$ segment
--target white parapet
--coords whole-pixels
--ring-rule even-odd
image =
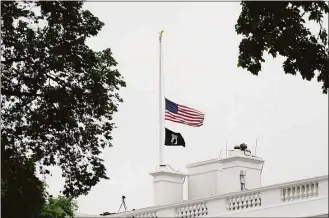
[[[209,197],[201,199],[184,201],[179,203],[151,207],[112,215],[107,217],[139,218],[150,217],[150,218],[167,217],[189,218],[190,217],[277,217],[328,217],[328,175],[324,176],[273,185],[256,189]],[[91,216],[90,218],[96,218],[96,216]]]
[[[188,199],[190,200],[202,198],[245,190],[250,190],[262,187],[261,186],[261,177],[262,165],[265,161],[260,158],[252,156],[250,152],[242,150],[239,147],[230,152],[229,157],[215,159],[189,164],[187,165],[188,173]]]
[[[182,202],[183,200],[183,187],[185,176],[185,174],[179,172],[175,172],[166,168],[167,167],[162,167],[154,172],[153,172],[149,174],[153,176],[153,192],[154,206],[163,205],[173,204]]]

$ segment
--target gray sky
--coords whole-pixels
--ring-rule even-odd
[[[240,38],[235,32],[234,26],[241,9],[238,2],[196,3],[134,3],[92,2],[85,6],[106,24],[98,36],[88,41],[91,47],[98,50],[110,47],[119,64],[118,68],[127,82],[127,87],[120,92],[124,101],[114,119],[118,128],[113,133],[113,141],[114,147],[105,149],[103,155],[110,180],[102,181],[92,189],[88,196],[83,196],[78,199],[79,213],[90,214],[98,214],[105,211],[117,212],[121,203],[121,195],[125,195],[128,209],[152,206],[152,178],[148,172],[155,170],[158,159],[158,32],[164,29],[163,45],[165,84],[165,96],[171,100],[200,110],[206,114],[204,126],[197,128],[167,122],[166,127],[183,135],[187,144],[186,148],[165,148],[164,161],[176,169],[184,170],[186,163],[217,157],[222,149],[224,156],[225,142],[231,149],[235,144],[246,143],[253,151],[258,136],[257,155],[265,159],[262,181],[262,185],[266,185],[321,175],[328,174],[328,96],[321,94],[321,84],[315,81],[309,82],[299,76],[285,75],[282,69],[282,58],[273,59],[268,56],[259,76],[255,76],[244,70],[237,67],[237,57]],[[47,177],[50,193],[57,194],[64,187],[59,169],[54,169],[52,177]]]

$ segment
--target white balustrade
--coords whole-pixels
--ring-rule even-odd
[[[143,214],[143,212],[132,215],[129,215],[125,217],[127,218],[157,218],[157,214],[156,211],[152,211],[154,212],[144,212]]]
[[[201,203],[196,203],[184,206],[177,207],[176,210],[177,217],[183,218],[194,217],[202,217],[208,215],[208,210],[207,203],[205,202],[199,202]]]
[[[229,211],[234,211],[239,210],[256,207],[260,207],[261,205],[261,193],[259,192],[254,192],[256,193],[239,194],[241,195],[231,196],[227,197],[226,202],[226,209]]]
[[[299,209],[308,212],[315,210],[324,210],[322,205],[317,208],[319,209],[313,209],[318,202],[322,203],[327,200],[322,200],[328,198],[328,176],[311,179],[275,185],[247,191],[210,197],[198,200],[184,201],[180,203],[172,205],[167,205],[151,207],[134,211],[130,211],[109,216],[110,217],[143,218],[172,217],[182,218],[197,217],[213,217],[222,216],[233,217],[238,214],[241,216],[246,213],[251,213],[251,211],[263,211],[262,214],[272,214],[274,211],[270,212],[271,208],[276,208],[277,211],[282,207],[283,211],[287,206],[291,208],[294,203],[296,203],[296,207],[302,203],[306,205],[310,205],[310,209],[304,206]],[[287,205],[288,202],[292,205]]]
[[[319,185],[317,181],[310,181],[312,182],[296,184],[290,186],[284,187],[281,190],[282,194],[281,199],[282,202],[289,202],[299,200],[307,199],[317,197],[319,194]]]

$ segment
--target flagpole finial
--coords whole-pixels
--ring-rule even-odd
[[[159,40],[161,43],[163,34],[164,31],[163,30],[159,32]]]

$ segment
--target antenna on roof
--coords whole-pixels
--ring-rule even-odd
[[[256,155],[257,148],[258,142],[258,138],[256,138],[255,153],[255,157]]]
[[[226,158],[227,156],[227,150],[228,152],[227,147],[227,140],[226,143]]]

